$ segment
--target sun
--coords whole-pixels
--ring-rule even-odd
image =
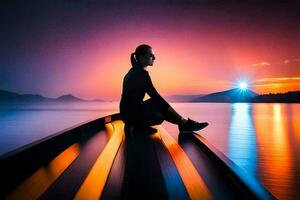
[[[248,88],[248,84],[245,82],[240,82],[239,84],[239,88],[242,90],[246,90]]]

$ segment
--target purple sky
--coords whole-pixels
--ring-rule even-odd
[[[120,97],[123,77],[130,67],[129,57],[131,52],[141,43],[147,43],[153,46],[157,59],[153,68],[149,69],[154,83],[163,95],[178,94],[197,94],[213,92],[232,88],[240,80],[248,80],[255,92],[283,92],[291,90],[300,90],[300,8],[300,4],[292,1],[270,1],[262,3],[251,2],[242,4],[235,1],[228,3],[207,3],[211,1],[151,1],[140,3],[136,1],[54,1],[21,2],[9,1],[0,5],[1,26],[0,39],[0,89],[9,90],[21,93],[36,93],[50,97],[55,97],[69,93],[88,99],[98,98],[107,99],[116,99]]]

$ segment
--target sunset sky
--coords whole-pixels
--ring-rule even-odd
[[[83,0],[68,0],[62,1],[55,0],[20,3],[16,1],[6,1],[10,3],[0,3],[0,89],[23,93],[39,94],[48,97],[57,97],[64,94],[71,94],[88,99],[98,98],[108,100],[119,100],[121,93],[123,77],[130,68],[130,55],[139,44],[145,43],[151,45],[156,55],[154,66],[148,69],[155,86],[162,95],[183,94],[205,94],[234,88],[242,80],[249,82],[252,90],[258,93],[273,93],[300,90],[300,4],[295,1],[269,1],[262,3],[237,3],[233,0],[228,3],[208,3],[209,1],[176,0],[172,1],[137,1],[113,0],[109,1]]]

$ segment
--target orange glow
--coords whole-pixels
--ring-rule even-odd
[[[267,78],[259,79],[253,82],[253,89],[259,93],[282,93],[290,91],[295,91],[300,89],[300,77],[280,77],[278,78]]]
[[[156,126],[157,130],[158,128],[158,133],[153,136],[153,138],[158,137],[158,134],[160,134],[161,139],[164,145],[169,152],[174,162],[183,182],[191,199],[212,199],[212,197],[210,193],[203,180],[197,171],[188,157],[183,150],[177,143],[173,137],[169,135],[165,129],[161,126]]]
[[[253,111],[254,115],[261,116],[261,118],[254,117],[254,122],[256,130],[257,135],[258,149],[258,158],[265,160],[260,163],[260,167],[259,172],[261,175],[263,184],[265,184],[275,196],[280,199],[284,199],[288,197],[291,193],[291,189],[289,186],[293,185],[292,180],[292,167],[292,157],[289,147],[288,138],[288,123],[285,104],[260,104],[255,106]],[[271,108],[273,113],[273,118],[270,118],[262,113],[268,113]],[[271,179],[265,177],[273,177]]]
[[[291,104],[292,111],[291,115],[293,127],[293,132],[295,135],[294,134],[295,139],[294,140],[296,143],[296,145],[294,145],[300,149],[300,115],[297,113],[300,113],[300,107],[296,104]]]
[[[19,186],[9,195],[8,194],[7,199],[14,199],[18,200],[20,199],[25,200],[29,200],[38,199],[50,186],[64,171],[75,159],[78,155],[80,150],[78,143],[72,145],[50,162],[48,166],[43,167],[39,168],[36,172],[27,179]]]
[[[182,94],[206,94],[219,91],[231,89],[234,87],[234,83],[240,78],[246,78],[249,82],[267,77],[275,77],[272,71],[273,65],[268,58],[262,59],[258,56],[256,51],[247,49],[234,50],[230,49],[225,49],[219,46],[211,46],[203,43],[199,35],[195,33],[189,33],[190,38],[180,37],[187,34],[183,31],[176,32],[176,35],[171,34],[168,38],[160,37],[154,37],[149,34],[145,34],[137,39],[134,33],[125,31],[123,36],[131,40],[126,40],[117,36],[110,46],[105,49],[89,48],[89,52],[75,59],[78,66],[85,66],[85,69],[72,71],[72,77],[77,80],[73,84],[68,84],[63,87],[68,88],[72,88],[69,93],[91,99],[99,98],[119,100],[121,96],[123,78],[131,66],[130,59],[130,55],[135,49],[137,45],[144,43],[149,43],[153,48],[156,54],[156,59],[153,66],[147,68],[150,73],[153,82],[158,91],[163,95]],[[252,89],[256,92],[261,93],[270,93],[285,92],[291,90],[300,90],[300,81],[296,82],[286,83],[286,80],[279,80],[276,85],[264,85],[258,83],[254,84]],[[288,77],[292,74],[279,73],[276,68],[276,76],[283,76]],[[90,38],[90,43],[99,40],[95,35],[95,38]],[[165,35],[160,30],[156,30],[158,35]],[[208,41],[211,39],[209,35],[203,35]],[[285,69],[290,67],[284,66],[279,69]],[[136,26],[131,28],[135,30]]]
[[[117,153],[122,141],[124,137],[124,133],[123,130],[124,124],[120,121],[115,121],[111,124],[106,124],[107,132],[113,132],[112,136],[107,144],[96,161],[94,165],[78,191],[74,199],[87,199],[91,200],[95,199],[95,200],[100,198],[103,190],[111,168],[115,157]]]

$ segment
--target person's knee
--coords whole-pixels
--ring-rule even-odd
[[[153,100],[154,99],[149,98],[151,99],[148,99],[144,101],[143,101],[142,105],[143,109],[148,110],[148,109],[152,110],[156,108],[155,104]]]
[[[150,126],[159,125],[163,123],[164,119],[163,115],[162,115],[159,113],[158,113],[155,118],[151,120],[150,125]]]

